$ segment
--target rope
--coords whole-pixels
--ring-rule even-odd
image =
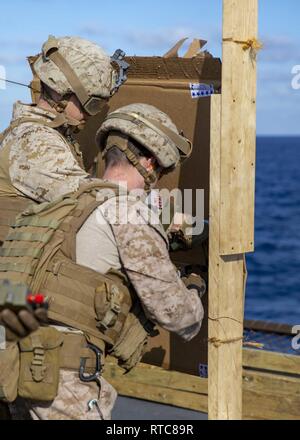
[[[244,338],[243,337],[239,337],[235,338],[222,340],[214,337],[215,338],[212,338],[208,339],[208,343],[212,343],[214,346],[214,347],[218,348],[222,345],[224,344],[228,344],[236,342],[243,341]]]
[[[251,56],[255,58],[259,50],[261,50],[263,48],[263,44],[258,40],[256,38],[252,38],[247,40],[238,40],[231,38],[225,38],[224,37],[223,42],[232,42],[234,43],[243,45],[243,50],[245,51],[250,50],[250,52]]]

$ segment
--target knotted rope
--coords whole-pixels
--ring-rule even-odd
[[[235,338],[222,340],[217,338],[212,338],[208,339],[208,343],[210,343],[214,345],[214,347],[218,348],[222,345],[224,344],[228,344],[241,341],[243,340],[243,337],[239,337]]]
[[[242,45],[244,51],[250,50],[250,53],[251,57],[255,59],[258,52],[260,50],[263,48],[263,44],[258,40],[255,38],[251,38],[247,40],[238,40],[231,38],[225,38],[224,37],[223,42],[231,42]]]

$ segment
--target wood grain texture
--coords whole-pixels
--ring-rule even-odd
[[[258,0],[223,0],[223,50],[222,83],[221,134],[221,180],[220,235],[220,254],[225,255],[246,253],[254,251],[254,208],[255,186],[256,106],[256,61],[253,56],[254,52],[250,49],[244,50],[242,42],[250,39],[257,38],[258,8]]]
[[[151,366],[147,364],[140,364],[133,370],[124,376],[124,371],[109,357],[105,367],[104,376],[117,390],[120,395],[151,401],[204,412],[208,412],[208,380],[188,374],[165,370],[159,367]],[[300,396],[300,373],[293,378],[288,374],[277,374],[272,371],[251,371],[244,368],[242,381],[243,411],[243,419],[299,420]],[[257,359],[262,362],[266,353],[258,352]],[[282,354],[275,354],[280,358]],[[297,356],[291,356],[296,360]]]
[[[211,145],[210,178],[210,231],[209,254],[209,324],[208,337],[209,341],[208,350],[209,379],[208,383],[209,395],[209,419],[238,419],[242,417],[242,338],[243,334],[244,284],[244,269],[243,255],[227,256],[220,256],[219,250],[220,228],[220,194],[221,184],[220,180],[221,160],[220,131],[221,121],[221,96],[213,96],[211,103]]]
[[[274,372],[300,376],[300,356],[296,356],[272,352],[247,349],[243,349],[243,363],[244,367],[255,369],[271,371]]]

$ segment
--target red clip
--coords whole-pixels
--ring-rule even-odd
[[[33,294],[29,294],[27,297],[27,302],[30,304],[34,304],[35,302],[35,296]]]
[[[36,294],[38,295],[35,295],[35,304],[36,304],[40,305],[44,303],[45,300],[44,295],[40,294]]]

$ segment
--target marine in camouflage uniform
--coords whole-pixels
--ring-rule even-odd
[[[116,63],[98,45],[77,37],[69,37],[59,38],[49,37],[34,65],[34,70],[42,85],[42,100],[36,105],[27,105],[20,102],[15,103],[11,124],[0,136],[0,247],[7,234],[9,225],[13,222],[17,214],[23,211],[30,202],[41,202],[50,201],[62,194],[77,190],[81,181],[89,176],[84,170],[80,148],[73,135],[82,126],[83,120],[75,119],[69,109],[69,103],[74,100],[81,116],[85,118],[97,114],[126,78],[116,67]]]
[[[117,199],[111,198],[97,208],[87,219],[76,235],[76,263],[104,274],[111,269],[124,272],[133,287],[148,319],[169,331],[176,333],[186,341],[191,340],[200,330],[203,317],[201,297],[205,290],[205,284],[200,277],[198,285],[186,286],[180,278],[169,257],[167,237],[155,212],[149,221],[148,208],[143,200],[137,200],[127,195],[119,195]],[[116,183],[123,166],[128,179],[127,183],[131,182],[131,189],[144,189],[148,191],[155,184],[163,171],[172,171],[182,158],[188,156],[190,146],[186,139],[178,135],[178,130],[167,115],[155,108],[145,104],[135,104],[124,107],[109,115],[97,135],[97,140],[105,158],[107,167],[104,177]],[[75,372],[62,370],[60,374],[60,384],[57,397],[50,403],[24,401],[20,406],[27,409],[33,419],[109,419],[116,397],[116,393],[112,386],[101,377],[100,385],[95,382],[82,383]],[[130,172],[134,178],[142,176],[142,187],[130,179]],[[20,419],[19,404],[13,406],[17,410],[16,417]],[[88,404],[93,399],[96,403],[90,411]]]
[[[112,60],[100,46],[78,37],[67,37],[59,38],[49,37],[48,41],[43,45],[42,52],[33,65],[34,70],[42,85],[42,100],[36,105],[27,105],[17,102],[14,106],[12,122],[8,128],[0,137],[1,146],[0,155],[0,242],[5,238],[8,224],[14,219],[16,214],[24,209],[28,201],[43,202],[52,200],[62,194],[77,190],[82,179],[86,179],[89,175],[84,171],[81,153],[73,135],[82,125],[87,117],[96,114],[101,110],[111,95],[114,94],[125,78],[117,71]],[[74,117],[70,109],[72,98],[76,103],[78,116]]]
[[[77,235],[77,257],[79,263],[103,272],[110,267],[117,269],[123,268],[135,289],[147,313],[148,318],[167,330],[176,333],[187,341],[191,339],[199,332],[203,316],[203,310],[198,293],[203,294],[205,287],[203,280],[199,280],[199,292],[186,289],[169,257],[167,236],[162,233],[162,228],[157,214],[153,213],[150,220],[143,201],[132,203],[120,196],[117,216],[111,200],[100,206],[88,219]],[[179,163],[188,158],[191,152],[191,145],[187,139],[179,135],[178,130],[167,114],[150,105],[144,104],[132,104],[112,112],[103,123],[96,136],[96,140],[109,166],[109,155],[118,149],[144,180],[144,201],[148,191],[155,185],[162,174],[174,170]],[[141,165],[140,154],[148,154],[150,164]],[[103,177],[115,180],[108,168]],[[109,251],[105,252],[106,258],[101,254],[103,246]],[[140,153],[139,148],[144,152]]]
[[[51,112],[38,107],[24,104],[18,102],[14,104],[12,122],[17,121],[22,118],[38,119],[41,123],[24,122],[7,134],[3,141],[0,156],[1,177],[0,192],[1,196],[15,196],[26,197],[38,202],[50,201],[62,194],[77,190],[81,179],[85,179],[88,175],[83,168],[82,157],[77,144],[71,142],[71,134],[65,135],[69,128],[57,130],[42,123],[54,121],[55,115]]]

